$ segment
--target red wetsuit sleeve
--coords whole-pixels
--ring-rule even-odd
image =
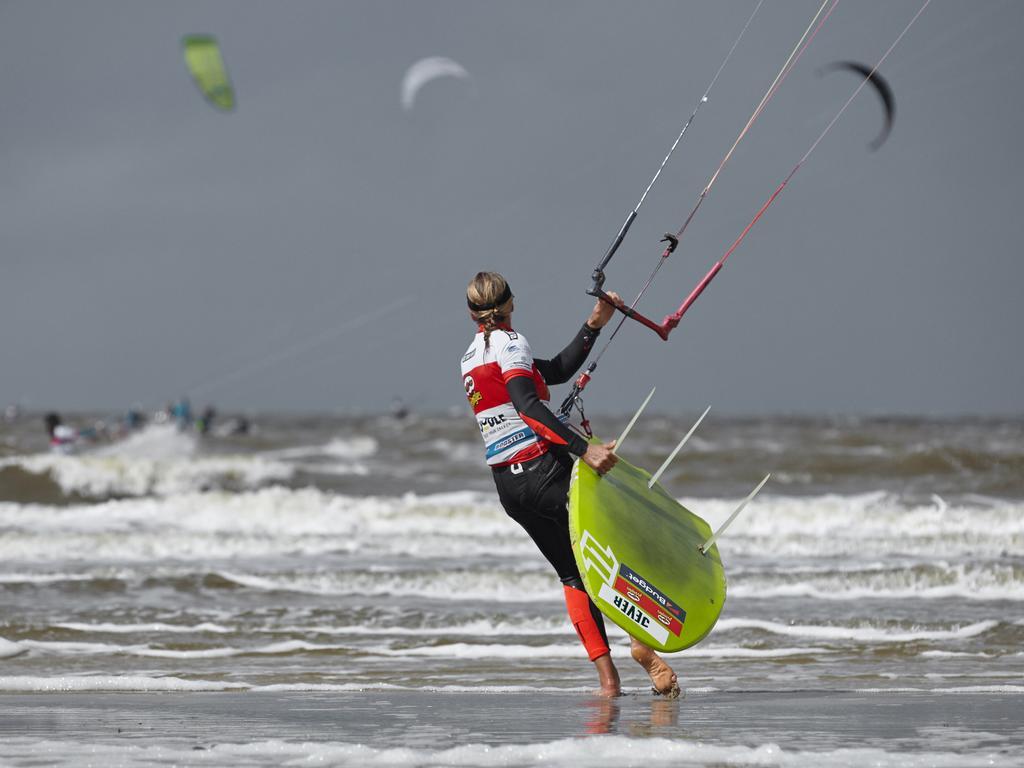
[[[560,447],[566,449],[575,456],[581,456],[586,452],[588,444],[585,439],[561,422],[540,400],[532,376],[524,375],[511,376],[507,381],[506,386],[514,407],[526,423],[540,436],[556,448]]]

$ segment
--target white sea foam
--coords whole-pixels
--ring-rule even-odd
[[[800,656],[817,656],[831,653],[830,649],[818,647],[772,648],[751,648],[697,645],[698,646],[679,652],[680,656],[684,658],[729,659],[741,658],[750,659],[767,659]]]
[[[86,455],[90,457],[117,457],[129,459],[143,459],[162,460],[187,459],[194,456],[198,449],[198,437],[193,433],[180,430],[173,424],[149,424],[140,430],[118,441],[90,449]]]
[[[460,548],[474,553],[517,554],[539,559],[531,542],[499,508],[493,496],[468,492],[422,497],[411,494],[395,497],[354,497],[331,494],[310,488],[295,490],[271,487],[244,493],[209,492],[184,494],[169,498],[111,500],[96,504],[61,507],[0,503],[0,526],[7,531],[0,543],[0,561],[62,562],[71,559],[204,559],[296,553],[312,554],[346,550],[387,555],[450,556],[455,542],[466,541]]]
[[[5,460],[0,465],[16,465],[33,474],[48,475],[68,494],[75,493],[89,497],[160,495],[165,496],[187,493],[224,484],[234,487],[254,487],[275,481],[287,480],[293,476],[295,467],[286,463],[269,461],[258,457],[200,456],[188,458],[168,458],[160,459],[119,455],[108,456],[88,454],[77,456],[41,454]]]
[[[89,581],[95,579],[97,575],[82,573],[73,574],[67,573],[32,573],[12,572],[0,574],[0,584],[43,584],[67,582]]]
[[[888,694],[897,693],[924,693],[944,695],[998,694],[1024,695],[1024,685],[975,685],[944,688],[928,688],[906,687],[880,688],[864,688],[856,689],[856,693]]]
[[[524,659],[563,658],[586,659],[586,650],[578,643],[570,645],[555,644],[539,646],[535,646],[495,643],[485,644],[453,643],[435,646],[417,646],[401,649],[375,648],[367,652],[373,655],[393,657],[429,658],[484,659]]]
[[[966,626],[943,630],[927,629],[904,629],[887,627],[863,626],[781,624],[777,622],[740,618],[727,618],[719,621],[715,628],[716,633],[747,629],[756,629],[778,635],[797,637],[807,637],[823,640],[849,641],[875,643],[896,643],[924,641],[966,639],[978,636],[998,626],[999,622],[993,620],[978,622]]]
[[[121,675],[59,675],[55,676],[0,676],[0,692],[55,692],[62,691],[95,692],[114,691],[127,692],[174,691],[187,692],[210,691],[249,691],[256,693],[302,692],[427,691],[442,693],[522,694],[545,693],[586,693],[593,690],[593,686],[569,686],[565,687],[517,685],[431,685],[415,686],[378,682],[340,683],[311,683],[305,682],[260,684],[199,679],[187,679],[171,676]],[[687,687],[687,694],[702,692]]]
[[[376,454],[378,450],[378,443],[375,438],[368,436],[354,436],[345,438],[337,437],[324,444],[298,446],[282,449],[261,452],[261,457],[277,460],[301,460],[319,458],[330,458],[352,460],[366,459]]]
[[[538,561],[530,570],[516,571],[499,570],[449,570],[425,572],[377,573],[327,571],[271,576],[222,571],[218,574],[226,580],[255,590],[292,592],[317,595],[354,595],[370,597],[399,596],[462,602],[497,602],[562,603],[563,595],[557,580]]]
[[[1024,568],[1010,561],[1000,560],[987,561],[972,558],[967,562],[954,563],[938,560],[926,561],[910,568],[898,563],[889,569],[861,571],[855,568],[832,572],[825,563],[820,573],[803,572],[791,574],[785,569],[768,569],[738,574],[729,587],[730,595],[738,597],[802,597],[823,600],[892,599],[930,599],[961,598],[974,601],[1024,600]]]
[[[234,458],[198,458],[186,464],[194,479],[175,485],[179,489],[167,498],[127,499],[59,508],[9,503],[0,504],[0,524],[10,532],[0,544],[0,560],[55,560],[93,556],[117,558],[212,557],[262,556],[274,552],[316,553],[349,547],[391,555],[436,556],[453,552],[452,540],[473,541],[461,550],[479,554],[535,554],[530,540],[501,510],[493,493],[457,492],[427,496],[343,496],[308,488],[296,490],[270,486],[241,493],[194,492],[205,485],[207,469],[227,477],[241,470],[234,485],[247,486],[292,476],[295,465],[260,466],[267,459],[244,458],[245,468],[234,467]],[[805,498],[769,497],[757,500],[719,544],[726,560],[763,557],[767,551],[776,557],[815,559],[815,564],[798,563],[792,573],[816,569],[826,562],[838,569],[850,569],[850,552],[870,552],[876,563],[954,560],[969,553],[973,561],[1000,558],[1005,551],[1024,550],[1024,503],[1005,501],[992,505],[906,507],[886,494]],[[125,468],[115,459],[44,456],[31,458],[51,469],[59,465],[89,473],[118,472]],[[702,499],[689,504],[715,525],[733,508],[734,500]],[[146,493],[153,480],[149,475],[133,492]],[[88,488],[91,481],[71,482],[71,486]]]
[[[269,465],[264,458],[246,458],[236,467],[234,458],[197,458],[182,469],[191,479],[169,482],[167,498],[134,498],[62,507],[0,503],[0,524],[9,532],[0,543],[0,561],[51,561],[86,558],[151,559],[185,557],[212,558],[297,552],[311,553],[358,548],[387,555],[438,556],[461,550],[482,555],[520,555],[536,558],[532,543],[501,510],[494,494],[467,491],[424,496],[342,496],[310,488],[265,487],[240,493],[194,492],[214,475],[234,479],[231,485],[247,487],[293,476],[295,464]],[[1024,503],[1002,501],[993,505],[921,506],[908,509],[886,494],[805,498],[769,497],[757,500],[719,545],[727,561],[763,558],[767,551],[775,557],[814,559],[814,563],[797,563],[789,574],[832,568],[845,571],[859,567],[849,553],[870,552],[875,561],[862,569],[944,559],[950,562],[969,554],[972,560],[998,559],[1006,551],[1024,550]],[[83,458],[46,455],[16,461],[40,462],[39,471],[82,472],[88,477],[66,483],[70,487],[100,492],[121,483],[121,493],[148,493],[154,477],[137,462],[131,466],[144,477],[135,488],[132,481],[100,479],[105,474],[126,471],[119,458]],[[689,504],[715,525],[733,508],[734,500],[702,499]],[[456,550],[452,541],[468,542]],[[733,576],[746,575],[742,567]]]
[[[997,557],[1008,551],[1024,551],[1024,502],[999,500],[991,504],[961,504],[932,503],[908,507],[890,494],[877,492],[857,495],[825,495],[813,497],[758,496],[718,546],[733,557],[740,555],[758,556],[770,551],[776,556],[848,557],[851,552],[870,552],[873,556],[894,555],[912,555],[932,557],[955,557],[969,551],[975,557]],[[717,528],[734,509],[738,499],[682,499],[682,503]]]
[[[361,656],[378,656],[400,658],[496,659],[585,658],[585,652],[579,644],[524,645],[498,642],[482,644],[460,642],[435,645],[419,645],[401,648],[367,647],[341,643],[327,644],[292,639],[285,641],[252,647],[217,646],[213,647],[180,649],[157,647],[146,644],[119,645],[114,643],[23,640],[16,644],[19,653],[26,651],[55,656],[103,656],[120,655],[144,658],[191,659],[211,659],[247,656],[268,656],[302,653],[344,652]],[[829,649],[814,647],[779,648],[749,648],[733,646],[702,646],[682,652],[687,658],[724,659],[768,659],[812,655],[816,656],[829,653]]]
[[[479,466],[481,461],[482,449],[479,444],[463,441],[456,442],[443,438],[428,442],[427,447],[444,457],[446,460],[472,466]]]
[[[578,644],[556,644],[537,646],[506,644],[485,644],[454,643],[434,646],[418,646],[402,649],[373,649],[372,654],[396,657],[417,657],[479,659],[491,658],[514,659],[547,658],[585,658],[585,650]],[[764,659],[827,654],[830,650],[822,648],[780,648],[768,649],[733,647],[698,646],[679,653],[687,658],[728,659],[741,658]]]
[[[41,454],[4,458],[0,466],[17,466],[30,473],[50,476],[67,494],[76,493],[89,497],[160,495],[167,496],[197,492],[210,487],[252,488],[292,478],[298,469],[324,474],[347,475],[366,475],[370,470],[360,461],[377,453],[377,441],[371,437],[337,438],[323,445],[299,447],[253,455],[210,455],[199,452],[197,438],[194,434],[180,432],[172,425],[153,425],[125,439],[78,455]]]
[[[62,656],[105,655],[130,653],[134,650],[146,648],[143,646],[125,646],[106,643],[84,642],[23,640],[20,643],[25,649],[50,655]]]
[[[250,588],[269,591],[288,591],[320,595],[411,596],[450,601],[479,601],[512,602],[531,601],[560,602],[561,595],[545,563],[535,555],[517,566],[505,563],[455,570],[391,571],[379,570],[373,573],[328,571],[285,574],[251,574],[233,571],[220,571],[225,579]],[[741,574],[729,582],[729,596],[736,598],[802,597],[825,601],[845,601],[865,599],[892,599],[896,600],[960,598],[976,601],[1024,601],[1024,574],[1012,565],[989,563],[976,565],[935,563],[918,569],[869,572],[864,574],[851,571],[799,574],[797,580],[784,569],[762,575]],[[796,633],[781,623],[770,628],[780,633]],[[819,636],[827,636],[831,630],[818,629]],[[969,631],[986,631],[976,626]],[[767,624],[760,627],[771,631]]]
[[[919,655],[923,658],[993,658],[994,654],[979,652],[974,653],[970,652],[960,652],[937,650],[924,651]]]
[[[136,646],[124,649],[129,654],[144,657],[190,659],[222,658],[251,655],[283,655],[301,652],[315,652],[349,650],[350,646],[316,644],[298,640],[290,640],[252,648],[220,647],[216,648],[179,650]]]
[[[0,659],[9,658],[25,653],[28,649],[25,645],[10,641],[0,636]]]
[[[256,655],[285,655],[300,652],[317,652],[347,650],[353,650],[352,646],[342,645],[317,644],[299,640],[291,640],[255,647],[214,647],[198,649],[185,649],[157,648],[144,644],[122,645],[105,643],[25,640],[18,644],[28,650],[58,656],[99,655],[123,655],[147,658],[194,659],[209,659]]]
[[[322,463],[299,463],[295,465],[296,469],[311,474],[339,476],[366,476],[370,475],[370,469],[365,464],[349,462],[350,463],[334,463],[330,464]]]
[[[466,622],[457,622],[444,626],[418,627],[354,625],[340,626],[328,626],[324,625],[306,626],[287,625],[278,627],[268,626],[261,628],[262,632],[300,635],[357,636],[388,636],[395,635],[425,637],[454,636],[487,636],[500,637],[523,636],[542,636],[554,634],[563,634],[569,627],[568,619],[560,618],[555,620],[525,619],[519,622],[493,621],[481,620]]]
[[[1004,752],[975,750],[971,752],[891,751],[875,748],[850,748],[809,751],[785,749],[771,742],[756,746],[726,745],[678,739],[602,735],[523,744],[497,745],[475,743],[446,748],[402,747],[376,748],[362,744],[335,742],[301,742],[278,740],[251,740],[244,743],[219,743],[198,751],[189,746],[149,741],[138,743],[50,740],[20,737],[6,741],[3,753],[10,758],[36,761],[43,756],[49,764],[67,766],[80,764],[82,755],[88,755],[91,763],[100,765],[143,764],[221,765],[242,764],[365,766],[394,766],[398,768],[421,766],[507,766],[569,768],[585,765],[595,768],[618,768],[622,766],[678,766],[683,765],[776,766],[780,768],[892,768],[978,768],[1015,762],[1019,752],[1011,756]]]
[[[7,692],[108,691],[136,692],[159,691],[215,691],[246,690],[252,687],[246,684],[221,681],[199,680],[189,680],[171,676],[159,677],[132,675],[66,675],[49,677],[29,676],[0,676],[0,691]]]
[[[182,625],[157,622],[130,624],[65,622],[53,625],[60,628],[87,633],[103,633],[118,634],[141,633],[230,633],[237,630],[207,622],[195,625]]]

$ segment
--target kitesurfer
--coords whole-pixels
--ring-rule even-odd
[[[569,617],[599,675],[602,696],[620,695],[620,678],[611,657],[602,616],[586,592],[572,551],[568,528],[567,495],[574,455],[603,475],[615,465],[614,443],[591,444],[548,410],[549,386],[567,382],[583,364],[603,326],[614,316],[615,307],[599,299],[588,319],[565,349],[550,360],[534,359],[528,342],[510,325],[515,300],[506,279],[494,272],[479,272],[466,288],[470,316],[477,326],[477,334],[462,358],[461,370],[465,392],[476,418],[502,506],[527,532],[556,571],[562,584]],[[671,697],[679,694],[675,673],[652,649],[632,638],[631,656],[646,669],[657,692]],[[622,300],[613,292],[606,295],[618,305]]]
[[[74,428],[64,424],[59,414],[55,412],[48,412],[43,419],[50,442],[50,448],[53,453],[68,454],[73,453],[79,445],[79,433]]]

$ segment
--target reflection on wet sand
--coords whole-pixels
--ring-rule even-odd
[[[599,735],[617,733],[634,737],[669,736],[673,734],[662,731],[678,726],[680,701],[660,698],[651,698],[648,718],[626,721],[624,730],[618,726],[622,708],[618,699],[593,698],[585,701],[584,706],[587,711],[584,720],[584,730],[586,735]]]

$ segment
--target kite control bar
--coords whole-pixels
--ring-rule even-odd
[[[920,8],[873,67],[843,61],[839,67],[852,69],[863,76],[863,80],[788,174],[769,196],[723,255],[697,284],[675,312],[666,316],[660,324],[637,312],[635,308],[661,267],[676,248],[683,234],[738,145],[837,5],[839,0],[823,0],[822,5],[745,126],[699,196],[695,206],[675,235],[667,234],[662,241],[668,243],[657,265],[631,306],[619,306],[604,290],[605,268],[626,235],[643,201],[660,172],[660,168],[635,209],[627,218],[604,258],[594,270],[592,276],[593,283],[587,293],[615,306],[624,315],[596,358],[578,378],[559,410],[566,416],[575,405],[582,413],[581,394],[589,382],[601,357],[628,317],[655,331],[664,341],[721,270],[729,256],[734,252],[840,118],[860,91],[869,83],[878,90],[887,111],[886,131],[870,145],[873,150],[885,138],[892,121],[893,99],[887,85],[878,74],[878,70],[927,7],[932,0],[924,0]],[[692,115],[675,142],[677,143],[693,119]],[[662,163],[662,169],[675,147],[675,143]],[[707,100],[707,92],[700,102]]]
[[[668,316],[659,324],[628,306],[615,302],[603,288],[605,277],[602,268],[614,252],[614,244],[603,262],[594,270],[592,287],[586,292],[615,307],[626,317],[633,319],[657,333],[662,339],[667,341],[669,334],[679,323],[682,317],[721,269],[728,254],[718,262],[713,267],[697,285],[676,312]],[[568,415],[574,405],[583,413],[581,395],[596,369],[600,354],[575,381],[572,388],[560,407],[559,412],[564,415]],[[661,258],[661,264],[672,254],[678,244],[678,237],[670,233],[666,233],[661,242],[668,242]],[[619,243],[630,223],[629,219],[620,234]],[[589,425],[584,416],[583,425],[589,435]],[[653,277],[653,273],[647,284],[649,286]]]
[[[638,321],[658,333],[663,339],[667,338],[667,332],[659,325],[635,310],[635,306],[643,295],[643,291],[630,306],[619,305],[605,292],[603,287],[606,278],[604,270],[622,243],[645,200],[703,105],[707,103],[710,95],[719,77],[725,68],[764,1],[759,1],[743,26],[716,72],[674,141],[665,157],[634,208],[627,217],[600,263],[594,269],[592,275],[592,287],[586,292],[614,306],[627,317]],[[678,244],[680,233],[666,234],[662,241],[669,243],[663,254],[661,264],[674,251]],[[823,0],[822,8],[829,2],[837,3],[839,0]],[[586,383],[581,376],[582,384],[577,382],[581,389]],[[649,279],[644,291],[651,284]],[[618,332],[618,326],[612,336]],[[565,405],[562,412],[567,412]]]
[[[666,330],[665,322],[661,326],[635,309],[636,301],[630,306],[614,302],[603,288],[606,276],[603,270],[620,243],[632,221],[632,215],[623,227],[604,260],[597,266],[592,274],[593,285],[585,292],[613,306],[627,317],[637,321],[659,334],[662,339],[667,340],[668,334],[678,323],[678,319]],[[679,242],[679,238],[671,233],[666,233],[661,241],[668,243],[661,256],[662,263],[674,252]]]
[[[640,293],[629,307],[617,307],[627,318],[631,318],[652,330],[664,341],[721,268],[724,258],[712,268],[675,312],[665,317],[660,324],[636,311],[635,307],[646,292],[657,273],[674,250],[736,149],[788,75],[840,0],[823,0],[822,4],[729,150],[725,155],[701,192],[694,206],[680,228],[673,234],[666,234],[662,241],[669,243]],[[626,235],[640,204],[626,220],[601,263],[594,269],[592,288],[586,292],[611,303],[603,288],[605,278],[604,269]],[[741,32],[718,72],[663,162],[659,174],[696,114],[701,104],[706,102],[711,89],[742,36]],[[613,339],[624,322],[622,318],[605,346]],[[642,203],[654,180],[639,202]],[[757,7],[746,24],[752,20]]]

